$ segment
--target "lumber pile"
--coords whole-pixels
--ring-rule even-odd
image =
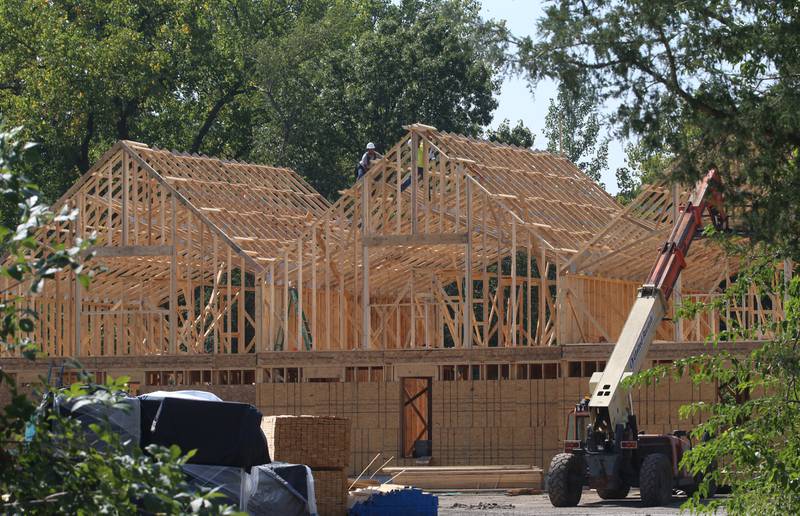
[[[261,427],[266,437],[270,454],[273,460],[306,465],[310,467],[314,478],[317,507],[320,516],[341,516],[347,512],[347,470],[349,465],[351,421],[345,418],[318,416],[264,416]]]
[[[312,473],[314,479],[316,500],[319,516],[341,516],[347,513],[347,478],[346,471],[340,469],[326,470],[314,469]]]
[[[389,467],[383,468],[382,472],[393,477],[393,483],[408,485],[428,490],[485,489],[541,488],[543,480],[543,473],[541,468],[525,465],[497,465],[495,466],[437,466],[415,467]]]

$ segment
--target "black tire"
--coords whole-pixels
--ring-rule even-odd
[[[659,453],[653,453],[646,456],[642,463],[640,470],[640,493],[642,501],[645,506],[661,506],[669,504],[672,498],[673,476],[673,469],[671,461],[666,455]]]
[[[616,499],[622,499],[626,498],[630,490],[630,486],[623,485],[615,489],[597,489],[597,493],[600,498],[605,500]]]
[[[569,453],[560,453],[552,459],[549,471],[548,484],[548,495],[553,507],[574,507],[579,503],[582,493],[585,474],[585,462],[582,456]]]

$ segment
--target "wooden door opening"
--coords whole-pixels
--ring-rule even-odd
[[[401,414],[402,456],[406,458],[415,457],[415,444],[419,441],[432,441],[432,379],[428,377],[401,378],[402,399]],[[416,453],[417,456],[432,455],[432,445],[428,447],[427,453]]]

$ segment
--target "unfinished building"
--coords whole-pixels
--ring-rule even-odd
[[[266,414],[336,415],[353,418],[352,470],[360,469],[379,452],[401,464],[412,461],[416,442],[429,441],[433,465],[529,463],[544,467],[559,449],[565,414],[588,389],[588,376],[603,367],[658,246],[667,236],[685,193],[677,188],[651,186],[624,208],[563,157],[455,135],[417,124],[331,206],[293,171],[165,151],[132,142],[118,142],[58,203],[81,209],[78,223],[51,226],[40,238],[48,243],[93,235],[96,276],[87,290],[66,272],[28,301],[41,317],[33,337],[41,346],[42,358],[34,364],[13,356],[1,361],[23,384],[72,355],[98,375],[127,375],[136,390],[207,388],[227,399],[251,402]],[[763,300],[753,292],[727,313],[704,313],[689,321],[663,321],[651,351],[651,360],[672,360],[700,350],[704,339],[720,331],[732,317],[746,325],[781,310],[781,299]],[[693,424],[676,419],[679,404],[715,396],[714,386],[694,387],[684,380],[634,392],[641,427],[656,433]],[[717,248],[697,242],[675,298],[706,299],[718,294],[736,269]],[[749,350],[755,343],[737,343],[733,349]]]

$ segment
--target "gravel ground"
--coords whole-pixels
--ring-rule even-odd
[[[546,494],[534,495],[508,496],[502,493],[460,493],[450,494],[439,493],[439,515],[458,515],[475,516],[484,514],[492,516],[551,515],[576,516],[611,516],[622,515],[659,516],[680,514],[680,506],[686,499],[682,496],[674,496],[672,504],[666,507],[641,507],[638,489],[632,489],[627,499],[609,501],[600,499],[595,491],[585,490],[579,505],[573,508],[556,508],[552,506]]]

